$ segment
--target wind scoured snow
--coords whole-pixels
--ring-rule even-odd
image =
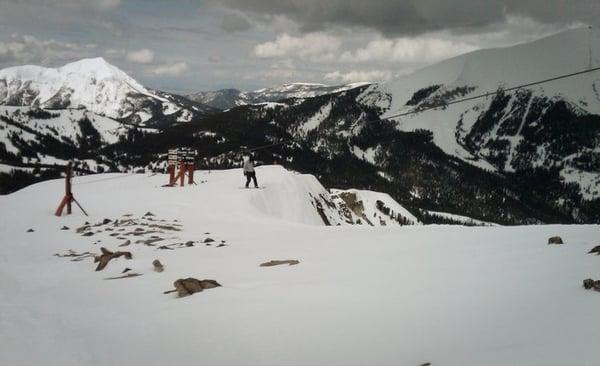
[[[599,226],[547,226],[470,228],[446,226],[388,227],[301,225],[264,211],[262,205],[289,197],[276,192],[286,187],[287,179],[270,168],[258,168],[258,179],[268,187],[263,190],[238,189],[243,178],[240,170],[197,174],[199,185],[180,188],[161,188],[168,176],[105,174],[74,179],[74,195],[92,216],[84,217],[75,206],[73,216],[57,218],[52,214],[65,189],[63,180],[47,181],[0,198],[0,236],[0,363],[4,365],[162,365],[167,364],[328,366],[381,365],[484,365],[488,366],[596,364],[598,294],[582,289],[581,280],[590,277],[598,278],[598,258],[584,254],[597,243]],[[94,272],[92,259],[76,262],[52,256],[67,250],[99,252],[99,244],[113,250],[121,242],[106,236],[86,239],[72,232],[86,220],[93,223],[129,213],[139,217],[149,210],[159,218],[179,221],[183,226],[180,236],[198,241],[209,235],[227,240],[227,247],[218,248],[199,245],[186,249],[158,251],[151,247],[131,245],[133,260],[113,260],[103,272]],[[180,299],[162,293],[177,279],[188,277],[215,279],[224,286]],[[259,264],[272,259],[299,259],[299,265],[288,267],[260,268]],[[120,274],[125,266],[143,276],[109,282],[102,279]],[[567,244],[560,246],[547,246],[547,237],[559,234]],[[152,261],[159,258],[165,269],[163,273],[152,272]],[[72,230],[59,230],[64,224]]]

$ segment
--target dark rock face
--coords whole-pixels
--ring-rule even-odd
[[[177,292],[179,297],[183,297],[191,295],[198,292],[202,292],[204,290],[218,287],[222,287],[217,281],[208,279],[209,280],[200,280],[193,278],[188,278],[184,279],[179,279],[174,282],[174,286]]]
[[[561,237],[559,236],[553,236],[548,239],[548,244],[564,244],[564,243]]]

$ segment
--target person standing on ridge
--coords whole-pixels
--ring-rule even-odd
[[[258,188],[257,180],[253,162],[251,160],[249,156],[245,156],[244,158],[243,169],[244,174],[246,177],[246,183],[245,188],[249,188],[250,181],[253,180],[253,181],[255,188]]]

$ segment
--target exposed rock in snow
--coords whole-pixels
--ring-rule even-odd
[[[561,237],[559,236],[553,236],[548,239],[548,244],[564,244],[564,243]]]
[[[162,272],[164,271],[164,267],[161,262],[157,259],[156,259],[152,262],[154,270],[154,271],[158,272]]]
[[[283,265],[287,264],[287,265],[291,266],[296,265],[300,263],[298,260],[271,260],[267,262],[265,262],[260,264],[261,267],[267,267]]]
[[[594,254],[600,255],[600,245],[598,245],[591,249],[588,253],[589,254],[596,253]]]
[[[600,291],[600,280],[586,279],[583,282],[583,287],[588,290],[593,289],[593,290]]]
[[[213,280],[200,280],[193,278],[177,279],[173,284],[177,291],[179,297],[183,297],[191,295],[195,293],[204,291],[204,290],[218,287],[222,287],[217,281]]]
[[[350,222],[356,224],[364,224],[373,226],[402,225],[415,225],[420,224],[419,220],[412,214],[387,194],[383,193],[356,189],[345,190],[331,189],[331,195],[334,202],[343,202],[348,209],[347,213],[347,217]]]

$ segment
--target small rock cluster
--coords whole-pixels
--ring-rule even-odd
[[[80,227],[75,230],[76,233],[86,237],[97,236],[102,233],[116,239],[123,240],[119,247],[125,247],[134,244],[142,244],[146,246],[154,247],[158,250],[170,250],[193,247],[199,242],[211,247],[216,240],[209,237],[196,241],[190,240],[184,241],[174,235],[178,232],[182,231],[183,226],[176,220],[169,221],[162,219],[158,219],[153,213],[149,212],[139,218],[135,218],[130,213],[113,220],[106,218],[100,222],[93,224],[86,222]],[[226,241],[222,239],[216,248],[226,246]],[[66,227],[61,230],[69,230]],[[103,241],[99,240],[95,243]]]
[[[106,218],[97,223],[93,224],[86,222],[80,227],[76,228],[73,232],[85,237],[100,237],[93,244],[101,243],[103,239],[111,239],[124,240],[116,246],[120,248],[133,246],[139,244],[161,250],[170,250],[193,247],[200,244],[217,248],[228,246],[225,240],[217,240],[209,236],[209,232],[204,233],[205,237],[199,240],[182,241],[177,237],[172,235],[182,231],[183,227],[177,220],[170,221],[159,219],[152,213],[148,212],[140,218],[135,218],[130,213],[114,220]],[[96,271],[103,271],[113,259],[122,258],[133,259],[132,251],[110,250],[103,246],[100,254],[85,252],[79,253],[73,250],[69,250],[63,254],[55,254],[55,256],[63,258],[71,258],[71,261],[80,261],[86,258],[93,258],[97,264]],[[221,286],[216,280],[200,280],[193,278],[183,278],[174,282],[174,290],[164,293],[177,292],[178,296],[182,297],[213,288]],[[143,273],[137,273],[127,266],[120,275],[104,278],[108,280],[130,278],[141,276]],[[152,269],[159,274],[165,271],[165,267],[158,258],[152,262]],[[62,226],[59,230],[71,230],[68,226]],[[31,228],[28,232],[34,232]]]
[[[600,291],[600,280],[594,280],[590,278],[583,280],[583,287],[587,290],[591,290]],[[548,244],[565,244],[560,236],[553,236],[548,239]],[[588,254],[593,254],[600,255],[600,245],[597,245],[588,252]]]

